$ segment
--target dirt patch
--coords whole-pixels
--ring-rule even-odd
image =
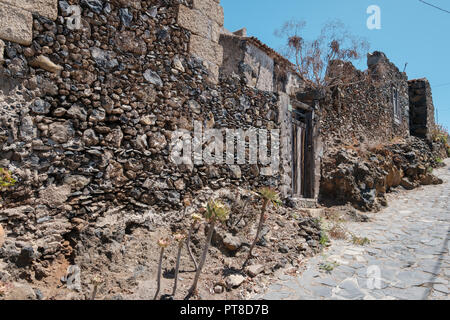
[[[300,271],[304,260],[320,251],[320,224],[316,218],[307,217],[303,211],[284,207],[270,207],[261,236],[253,252],[254,258],[243,268],[251,244],[255,236],[258,222],[260,203],[255,194],[241,189],[228,189],[214,192],[210,190],[199,194],[192,206],[183,213],[184,217],[178,221],[170,223],[162,223],[157,226],[148,223],[148,219],[127,218],[126,223],[119,217],[126,217],[126,212],[116,211],[112,214],[107,214],[82,228],[65,236],[64,253],[52,262],[46,261],[35,261],[31,266],[25,266],[18,272],[17,266],[10,263],[8,267],[14,276],[9,280],[15,280],[21,272],[27,275],[27,281],[34,288],[40,290],[44,299],[90,299],[94,287],[93,282],[94,278],[100,276],[102,281],[98,288],[96,299],[153,299],[156,289],[156,280],[160,250],[156,242],[162,237],[172,236],[177,231],[187,231],[190,225],[190,214],[200,210],[210,197],[217,197],[231,208],[229,220],[225,224],[217,226],[203,271],[198,286],[198,295],[191,299],[233,300],[244,299],[253,293],[258,292],[276,275],[283,273],[294,274]],[[193,281],[195,273],[195,267],[185,246],[182,251],[178,287],[175,297],[171,297],[174,280],[174,270],[176,262],[177,244],[173,241],[165,251],[160,296],[164,298],[184,299]],[[207,228],[205,224],[201,224],[194,229],[191,245],[192,252],[198,262],[205,242]],[[69,281],[65,278],[69,265],[77,265],[81,270],[79,279],[82,288],[78,291],[68,290]],[[113,218],[114,213],[121,216]]]

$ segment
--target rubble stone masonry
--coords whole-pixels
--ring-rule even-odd
[[[182,4],[179,7],[177,21],[180,26],[192,32],[189,44],[189,53],[205,61],[207,67],[211,74],[210,78],[210,82],[217,83],[219,78],[219,68],[222,63],[223,55],[223,48],[219,44],[219,38],[223,29],[224,21],[224,14],[223,9],[220,5],[220,0],[193,0],[192,5],[189,7]]]
[[[411,135],[430,140],[432,140],[432,136],[435,123],[434,112],[434,107],[432,98],[431,87],[427,79],[416,79],[408,82],[409,86],[410,116],[410,129]]]
[[[3,194],[3,207],[0,219],[7,235],[14,234],[14,239],[8,237],[0,255],[14,260],[23,246],[33,245],[36,259],[53,259],[63,246],[64,239],[75,232],[80,224],[87,225],[106,215],[109,210],[122,206],[121,215],[132,220],[139,216],[139,223],[153,223],[156,215],[169,222],[180,218],[200,189],[239,186],[253,190],[263,185],[279,186],[281,175],[263,176],[264,165],[177,165],[170,161],[172,132],[182,129],[192,132],[195,120],[205,128],[224,129],[275,129],[280,127],[278,97],[276,93],[263,91],[243,85],[239,76],[218,78],[218,71],[222,56],[222,48],[218,43],[217,29],[223,26],[223,11],[218,2],[165,0],[129,1],[120,0],[100,1],[58,1],[58,15],[56,19],[45,11],[33,11],[23,3],[20,8],[0,1],[2,42],[0,48],[4,48],[4,56],[0,66],[0,167],[9,169],[17,180],[16,186]],[[185,18],[184,13],[204,18],[204,27],[212,32],[203,34]],[[73,17],[70,5],[81,7],[80,29],[72,29],[68,23]],[[19,20],[3,25],[5,19],[14,18],[13,12],[25,22],[21,25]],[[93,232],[89,225],[84,232]]]
[[[30,12],[46,17],[52,20],[56,20],[58,13],[57,4],[58,0],[0,0],[0,4],[1,3],[14,7],[23,9]]]
[[[409,101],[407,75],[398,70],[396,66],[390,62],[382,52],[376,52],[368,56],[368,69],[364,72],[358,70],[350,63],[334,67],[339,68],[346,68],[344,73],[349,84],[342,86],[338,85],[331,87],[329,92],[321,103],[320,114],[320,130],[324,143],[324,152],[337,146],[344,145],[364,144],[368,146],[389,142],[396,138],[405,138],[409,136]],[[395,89],[398,93],[398,115],[395,114],[393,95]]]
[[[0,0],[0,167],[10,169],[18,183],[3,194],[0,221],[6,235],[0,256],[14,262],[25,248],[33,247],[34,259],[53,259],[75,235],[101,241],[107,237],[100,232],[96,223],[114,209],[127,224],[154,225],[159,221],[180,221],[202,190],[238,187],[254,190],[266,184],[281,189],[283,196],[290,195],[292,160],[292,109],[301,104],[294,96],[305,86],[293,72],[285,70],[286,61],[255,39],[241,37],[234,43],[246,42],[245,49],[236,61],[242,68],[221,68],[224,64],[224,48],[219,42],[223,29],[224,13],[218,0],[38,0]],[[357,81],[351,86],[332,89],[321,103],[307,106],[313,114],[314,139],[322,140],[309,149],[318,165],[312,175],[318,183],[320,176],[320,160],[330,146],[349,143],[357,139],[369,141],[384,141],[409,134],[408,84],[406,78],[382,53],[369,57],[370,82]],[[171,141],[172,133],[178,130],[194,131],[194,123],[200,123],[204,129],[281,130],[283,152],[279,171],[264,176],[268,165],[194,164],[177,165],[169,159],[174,146]],[[399,92],[399,118],[395,119],[392,96],[394,86]],[[351,69],[356,80],[363,80],[364,73]],[[74,250],[82,250],[82,241],[74,246]],[[77,16],[72,6],[80,8],[81,16]],[[205,138],[201,146],[209,145]]]

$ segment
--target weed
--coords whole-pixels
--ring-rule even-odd
[[[330,242],[329,236],[328,235],[326,231],[322,229],[320,239],[319,241],[320,245],[325,246],[327,246]]]
[[[324,271],[326,272],[330,272],[340,265],[335,262],[324,262],[319,265],[319,269]]]
[[[331,208],[327,208],[324,212],[323,216],[327,219],[339,223],[337,222],[341,222],[345,219],[343,219],[341,214],[337,209]]]
[[[195,270],[196,272],[198,269],[198,264],[193,254],[191,249],[190,244],[191,239],[194,228],[197,224],[202,222],[203,221],[203,217],[201,215],[194,213],[191,217],[192,221],[189,229],[186,241],[186,244],[190,257],[194,264]]]
[[[176,261],[175,276],[174,285],[173,287],[172,296],[175,296],[176,291],[177,287],[179,270],[181,253],[185,239],[187,238],[187,235],[183,233],[178,233],[174,235],[174,239],[178,244],[177,260]]]
[[[95,298],[97,293],[98,287],[103,281],[103,280],[100,276],[96,275],[91,281],[94,287],[93,286],[93,291],[91,296],[91,300],[95,300]]]
[[[433,141],[436,142],[440,142],[447,146],[448,146],[449,134],[447,129],[443,126],[438,124],[439,125],[436,125],[435,129],[432,134]]]
[[[156,300],[160,290],[161,278],[162,268],[162,264],[164,253],[165,248],[167,248],[170,242],[169,243],[169,239],[167,239],[161,238],[158,242],[158,246],[161,248],[160,255],[159,263],[158,268],[157,285],[157,289],[153,300]]]
[[[14,185],[16,182],[16,180],[12,178],[11,172],[2,168],[0,168],[0,190],[2,190],[9,187],[14,186]]]
[[[360,237],[353,235],[352,236],[352,243],[356,245],[362,246],[370,244],[371,241],[366,237]]]

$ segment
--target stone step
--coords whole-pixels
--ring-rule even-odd
[[[318,199],[299,198],[292,198],[292,200],[296,209],[310,209],[319,208],[319,206],[317,200]]]
[[[307,213],[307,216],[314,218],[319,218],[324,216],[324,208],[303,208],[302,211]]]

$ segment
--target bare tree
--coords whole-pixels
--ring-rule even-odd
[[[334,62],[339,61],[346,62],[359,61],[368,51],[370,46],[366,40],[355,36],[350,33],[342,22],[338,20],[332,21],[324,25],[319,36],[313,40],[308,40],[303,37],[306,25],[305,21],[294,20],[286,21],[281,28],[275,31],[275,35],[286,39],[286,43],[283,53],[289,60],[294,61],[296,70],[301,78],[312,87],[319,88],[333,86],[337,80],[342,80],[342,74],[346,68],[337,68],[338,72],[327,72],[328,66],[337,66]]]

